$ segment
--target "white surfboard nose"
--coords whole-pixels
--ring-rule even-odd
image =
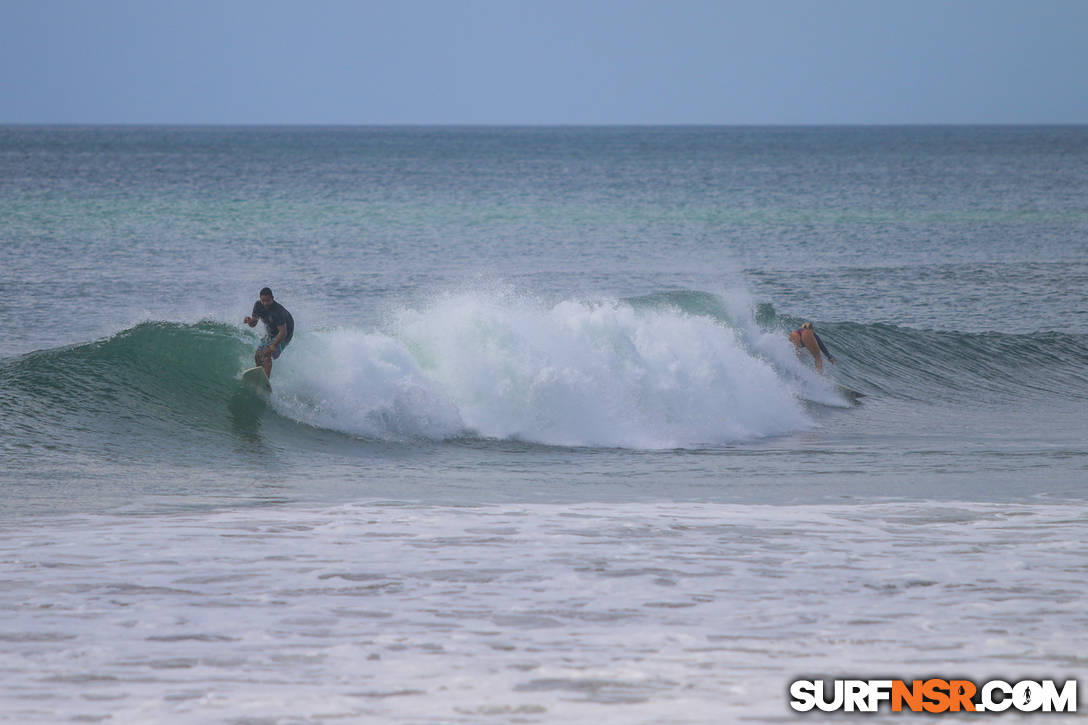
[[[242,381],[256,388],[265,392],[271,392],[271,387],[270,382],[263,368],[259,367],[253,367],[243,372],[242,377]]]

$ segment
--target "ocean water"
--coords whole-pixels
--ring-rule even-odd
[[[182,723],[693,723],[794,721],[787,684],[801,677],[1079,678],[1088,665],[1088,127],[640,128],[7,127],[0,128],[0,722]],[[240,322],[265,284],[296,318],[296,338],[275,366],[268,398],[241,384],[259,335]],[[788,343],[787,332],[810,319],[836,359],[820,373]]]

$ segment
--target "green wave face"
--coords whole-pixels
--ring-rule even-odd
[[[322,432],[291,413],[290,405],[273,415],[267,400],[240,382],[240,371],[250,366],[254,340],[233,326],[207,321],[194,324],[146,322],[100,341],[32,353],[0,361],[0,450],[15,454],[69,455],[87,453],[118,460],[173,462],[230,453],[260,438],[257,430],[277,431],[271,442],[292,448],[306,445]],[[1088,400],[1088,336],[1063,333],[1021,334],[938,332],[884,324],[826,323],[816,320],[816,328],[838,361],[829,372],[837,381],[870,396],[908,403],[999,406],[1012,400],[1045,406],[1048,400]],[[730,329],[759,356],[760,339],[782,337],[802,321],[778,315],[767,304],[741,319],[730,319],[729,306],[713,294],[679,290],[626,300],[633,309],[675,310],[686,316],[707,318]],[[301,342],[295,352],[311,366],[330,363]],[[780,376],[788,376],[781,359],[768,361]],[[419,415],[438,414],[424,409]]]
[[[843,363],[842,368],[859,386],[868,385],[893,397],[926,400],[952,400],[968,403],[985,401],[999,403],[1028,398],[1088,399],[1088,336],[1049,332],[1028,334],[972,333],[919,330],[883,324],[863,325],[844,323],[821,325],[817,323],[819,333]]]
[[[233,428],[236,418],[229,406],[246,390],[237,378],[253,347],[230,326],[209,322],[190,324],[148,322],[96,342],[32,353],[0,363],[0,398],[11,414],[0,425],[8,447],[45,451],[61,451],[90,448],[122,457],[156,455],[164,449],[197,444]]]

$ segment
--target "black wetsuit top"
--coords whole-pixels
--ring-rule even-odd
[[[266,307],[258,299],[253,306],[252,317],[260,319],[265,324],[268,341],[274,340],[278,334],[280,326],[286,326],[286,334],[283,341],[284,346],[293,338],[294,324],[293,317],[285,307],[274,301],[270,306]]]

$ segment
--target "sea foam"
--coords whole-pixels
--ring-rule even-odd
[[[365,437],[419,437],[442,439],[463,436],[522,440],[551,445],[661,449],[715,444],[797,431],[811,425],[793,387],[744,330],[710,316],[691,314],[670,305],[640,309],[619,300],[589,301],[567,300],[552,304],[510,293],[481,292],[447,295],[420,309],[400,309],[382,333],[339,328],[303,335],[277,370],[277,411],[306,423]]]

